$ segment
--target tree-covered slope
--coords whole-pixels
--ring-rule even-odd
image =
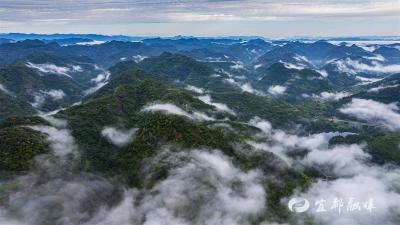
[[[35,113],[36,111],[31,105],[25,102],[19,100],[9,94],[6,93],[0,90],[0,121],[1,121],[8,117],[13,116],[18,116],[31,115]]]

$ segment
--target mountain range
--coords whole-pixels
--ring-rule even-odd
[[[90,35],[66,35],[4,34],[0,37],[0,188],[0,223],[21,225],[68,224],[100,225],[139,224],[344,224],[400,224],[400,206],[400,42],[349,42],[339,39],[309,41],[301,40],[267,40],[260,38],[206,38],[186,37],[164,38]],[[345,214],[339,219],[335,213],[319,214],[312,210],[302,214],[291,211],[287,206],[290,198],[302,198],[311,201],[327,198],[375,198],[377,211],[373,215],[367,211]]]

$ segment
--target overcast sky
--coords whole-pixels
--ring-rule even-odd
[[[59,33],[90,33],[113,34],[166,36],[180,35],[212,36],[223,35],[256,35],[268,37],[281,37],[310,35],[329,36],[386,35],[400,35],[400,0],[285,0],[157,0],[16,0],[0,0],[0,33],[8,32]]]

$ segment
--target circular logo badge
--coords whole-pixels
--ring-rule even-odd
[[[292,198],[288,203],[288,207],[290,211],[300,213],[304,212],[308,210],[310,206],[310,204],[308,200],[303,198]]]

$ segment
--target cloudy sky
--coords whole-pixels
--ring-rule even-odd
[[[312,35],[333,36],[380,35],[400,35],[400,0],[252,0],[102,0],[0,0],[0,32],[69,33],[89,33],[168,36],[181,34],[188,35],[212,36],[219,35],[257,35],[269,37],[279,37]]]

